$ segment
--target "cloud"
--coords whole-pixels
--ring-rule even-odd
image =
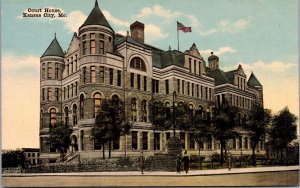
[[[124,21],[121,20],[112,16],[109,11],[105,10],[102,11],[107,20],[118,26],[122,26],[129,27],[130,24],[128,22]]]
[[[77,32],[79,28],[84,22],[86,20],[87,16],[85,15],[80,11],[76,10],[77,11],[73,11],[68,14],[67,18],[61,19],[64,23],[65,24],[64,27],[71,32]]]
[[[40,88],[39,84],[39,57],[31,55],[23,56],[18,56],[14,54],[10,54],[8,55],[4,55],[2,61],[2,67],[1,78],[3,82],[2,88],[2,99],[2,147],[5,149],[11,149],[23,147],[39,147],[39,97],[40,99],[39,92]]]
[[[200,50],[200,54],[205,57],[206,57],[210,56],[211,52],[214,52],[215,55],[219,56],[226,53],[234,53],[238,51],[228,46],[225,47],[221,47],[216,51],[215,51],[211,49]]]
[[[145,24],[145,40],[146,42],[150,42],[154,40],[162,39],[168,37],[168,34],[167,33],[163,33],[160,28],[156,25],[152,24]]]
[[[228,20],[221,20],[219,24],[219,30],[223,32],[234,33],[236,33],[240,31],[245,29],[249,24],[250,23],[250,19],[246,20],[247,19],[238,19],[238,20],[231,22]]]
[[[265,108],[271,109],[273,113],[277,113],[280,110],[286,106],[288,106],[292,113],[299,115],[299,90],[298,71],[298,67],[296,63],[287,62],[276,60],[268,62],[260,60],[251,64],[240,62],[233,66],[224,68],[227,71],[232,70],[237,68],[240,63],[249,79],[249,77],[252,71],[257,78],[263,86],[264,98],[264,102]]]
[[[145,7],[141,9],[140,13],[135,17],[140,18],[141,18],[149,16],[149,17],[153,16],[157,16],[165,19],[168,20],[176,18],[181,15],[182,15],[182,13],[175,11],[169,10],[171,9],[166,9],[159,5],[155,5],[152,7]]]

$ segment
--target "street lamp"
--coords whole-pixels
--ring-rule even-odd
[[[176,91],[174,91],[173,94],[173,135],[175,138],[175,134],[176,122],[175,107],[177,106],[176,99]]]

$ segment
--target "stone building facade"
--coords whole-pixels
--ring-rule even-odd
[[[134,123],[130,134],[115,139],[112,148],[112,156],[124,156],[125,150],[127,155],[136,156],[142,149],[146,156],[164,152],[166,142],[170,137],[172,131],[155,131],[149,119],[149,101],[154,100],[160,100],[167,106],[173,106],[173,93],[176,92],[176,102],[186,102],[192,109],[203,108],[210,116],[213,107],[227,100],[233,105],[241,108],[240,118],[247,117],[247,113],[255,100],[263,104],[263,88],[252,72],[248,80],[240,65],[236,70],[225,72],[219,69],[219,58],[212,53],[208,60],[208,65],[199,52],[195,44],[192,44],[191,48],[183,52],[169,49],[165,51],[145,43],[144,24],[137,21],[130,26],[130,32],[125,36],[115,33],[101,11],[97,2],[86,20],[74,35],[66,52],[63,51],[55,37],[40,59],[41,74],[40,95],[40,157],[42,161],[53,161],[59,156],[47,141],[49,137],[49,129],[54,126],[56,122],[60,121],[74,129],[71,138],[73,143],[69,150],[80,154],[81,157],[100,157],[102,148],[97,141],[92,139],[91,132],[95,122],[95,114],[100,108],[101,100],[107,98],[125,101],[126,117]],[[199,146],[191,139],[190,133],[175,131],[182,140],[184,146],[191,154],[197,152]],[[250,141],[245,131],[245,136],[232,142],[232,150],[238,152],[242,150],[250,153]],[[204,144],[204,150],[203,155],[209,155],[219,150],[219,142],[212,137],[210,141]]]

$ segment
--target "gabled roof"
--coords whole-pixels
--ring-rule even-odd
[[[105,26],[109,28],[113,31],[114,31],[106,19],[99,7],[98,4],[97,0],[95,2],[95,6],[92,10],[87,18],[83,24],[80,28],[87,25],[100,25]]]
[[[61,47],[56,38],[56,35],[55,37],[51,43],[41,57],[49,56],[53,56],[64,57],[64,53]]]
[[[253,87],[257,86],[261,87],[262,86],[260,82],[258,80],[252,72],[248,80],[248,82],[247,82],[249,86],[253,86]]]

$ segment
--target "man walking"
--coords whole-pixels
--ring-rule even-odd
[[[143,152],[140,153],[139,161],[139,165],[141,170],[141,174],[145,174],[143,173],[145,166],[145,157],[143,156]]]

